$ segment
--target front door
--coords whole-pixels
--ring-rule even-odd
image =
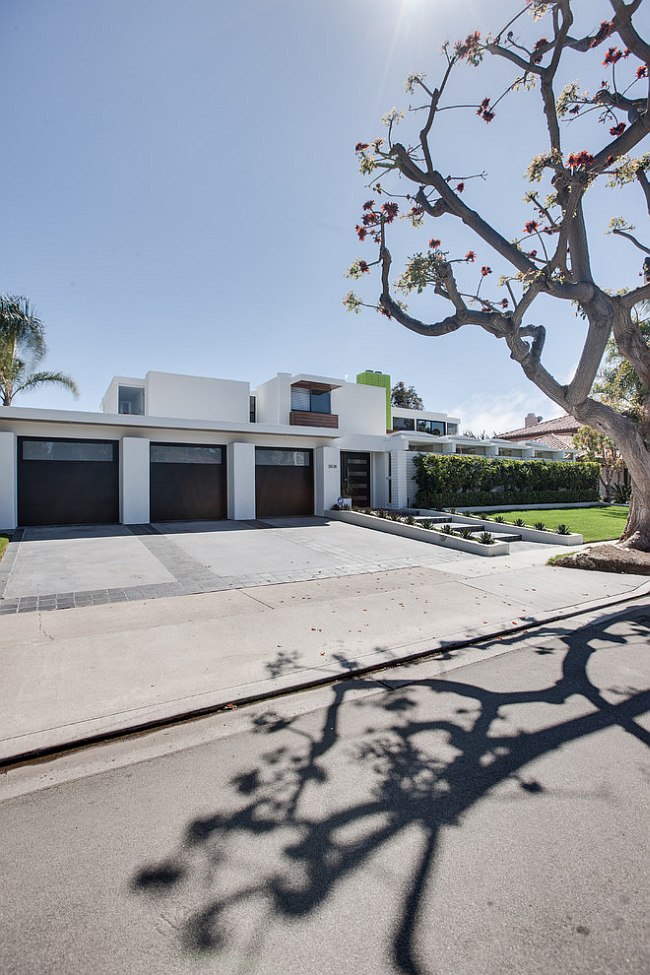
[[[343,496],[351,497],[353,506],[357,508],[370,507],[371,490],[370,453],[360,452],[347,452],[341,451],[341,492]]]

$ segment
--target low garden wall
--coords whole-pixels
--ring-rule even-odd
[[[366,528],[452,549],[490,557],[508,555],[510,550],[507,542],[495,540],[492,544],[484,544],[472,539],[464,539],[454,535],[448,535],[434,530],[423,528],[417,525],[408,525],[403,522],[386,519],[378,516],[349,509],[327,511],[326,516],[331,520],[336,520]],[[472,519],[466,519],[469,523]]]

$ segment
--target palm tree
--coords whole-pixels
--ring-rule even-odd
[[[54,383],[70,390],[74,396],[78,396],[78,390],[74,381],[68,376],[59,372],[33,370],[45,357],[47,350],[44,337],[44,325],[32,310],[28,299],[21,296],[0,295],[0,404],[9,407],[18,393],[37,388],[44,384]]]

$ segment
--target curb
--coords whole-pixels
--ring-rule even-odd
[[[605,600],[594,600],[560,612],[552,611],[515,625],[508,629],[487,630],[481,633],[440,642],[440,645],[405,653],[397,659],[377,662],[339,673],[299,680],[288,687],[233,697],[231,692],[226,696],[220,695],[208,704],[176,710],[168,715],[133,722],[120,728],[79,736],[71,740],[29,749],[10,755],[0,757],[0,773],[14,767],[27,763],[51,758],[106,742],[150,732],[202,717],[270,700],[282,698],[298,692],[324,687],[397,668],[406,664],[422,661],[452,651],[477,647],[501,638],[526,633],[553,623],[582,616],[593,612],[639,601],[650,595],[650,582],[642,584],[631,592]]]

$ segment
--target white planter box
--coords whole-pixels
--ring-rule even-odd
[[[467,524],[477,529],[481,527],[495,535],[501,532],[520,534],[523,541],[541,542],[547,544],[570,546],[583,545],[583,535],[576,533],[562,535],[552,531],[515,526],[510,523],[497,523],[476,517],[471,517],[456,513],[452,515],[447,512],[419,509],[422,515],[429,517],[445,516],[457,523]]]
[[[413,526],[383,518],[350,510],[341,511],[330,511],[325,514],[331,520],[337,520],[362,527],[445,547],[450,549],[468,552],[481,556],[492,557],[509,554],[509,543],[496,541],[492,544],[486,545],[474,540],[469,540],[413,525]]]

